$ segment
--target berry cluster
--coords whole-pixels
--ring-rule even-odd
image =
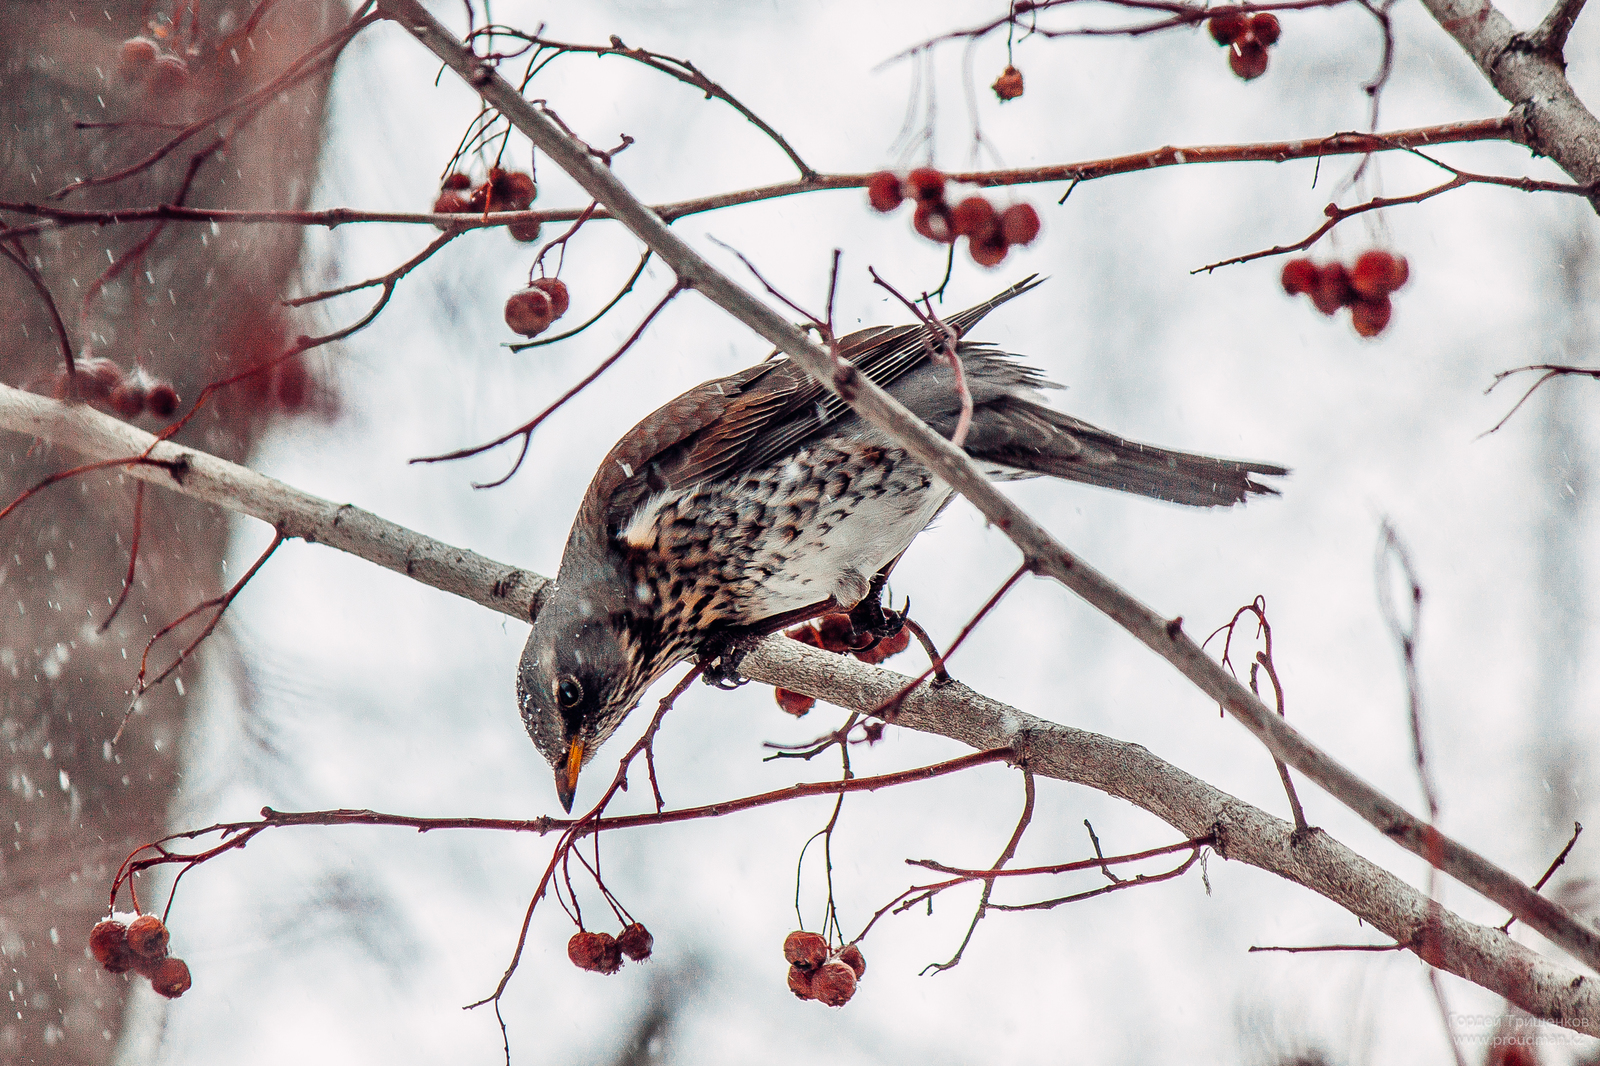
[[[1208,30],[1218,44],[1229,48],[1229,65],[1233,72],[1243,80],[1252,80],[1264,74],[1268,65],[1267,48],[1277,42],[1281,34],[1280,22],[1272,13],[1245,14],[1237,11],[1214,16],[1208,20]]]
[[[531,282],[530,286],[513,294],[506,303],[504,313],[506,323],[513,331],[530,338],[542,332],[565,313],[570,303],[567,287],[557,278],[540,278]]]
[[[845,945],[838,952],[832,952],[826,939],[816,933],[796,931],[789,933],[784,942],[784,956],[789,963],[788,984],[791,991],[801,1000],[816,1000],[830,1006],[841,1007],[852,998],[866,968],[864,957],[856,944]]]
[[[90,952],[95,960],[113,975],[133,971],[149,979],[155,992],[167,998],[177,998],[192,986],[189,969],[182,959],[168,955],[170,934],[161,919],[152,914],[142,914],[125,923],[114,916],[94,925],[89,938]]]
[[[190,78],[189,64],[181,56],[162,52],[157,42],[145,36],[136,36],[123,42],[118,48],[118,72],[122,79],[131,85],[141,88],[152,97],[169,97],[187,86]]]
[[[843,613],[824,614],[815,624],[807,623],[787,631],[786,635],[805,644],[839,654],[852,654],[863,662],[876,665],[903,651],[909,646],[910,632],[904,627],[891,636],[879,639],[857,633],[848,615]],[[785,712],[798,717],[804,716],[817,703],[813,697],[777,687],[774,692],[777,703]]]
[[[935,242],[952,244],[958,237],[967,236],[969,253],[978,265],[992,268],[1003,261],[1011,246],[1030,244],[1039,234],[1040,222],[1036,209],[1025,203],[1015,203],[1000,212],[982,196],[967,197],[952,208],[946,201],[946,176],[934,168],[925,167],[912,170],[903,180],[893,172],[885,171],[873,175],[867,186],[870,206],[881,213],[894,212],[908,197],[917,201],[912,224],[918,233]]]
[[[640,963],[650,957],[653,949],[653,937],[641,923],[632,922],[618,936],[581,930],[570,938],[568,945],[568,957],[580,969],[608,975],[618,972],[623,964],[623,957]]]
[[[58,371],[55,377],[55,393],[58,398],[82,400],[108,408],[124,418],[133,418],[147,412],[157,418],[171,419],[179,407],[179,396],[169,383],[153,381],[142,369],[126,376],[116,363],[106,358],[92,358],[77,362],[74,375],[69,378],[65,370]]]
[[[1013,65],[1007,65],[992,87],[1001,102],[1005,102],[1021,97],[1024,92],[1023,76]]]
[[[1288,295],[1306,294],[1319,311],[1330,317],[1342,307],[1350,307],[1353,328],[1362,337],[1373,338],[1385,329],[1392,315],[1390,294],[1405,285],[1409,278],[1409,267],[1405,258],[1375,248],[1361,254],[1349,269],[1337,261],[1318,266],[1308,258],[1294,259],[1285,265],[1280,279]]]
[[[434,203],[432,212],[439,214],[507,212],[528,210],[536,196],[536,186],[531,174],[491,167],[484,181],[475,186],[469,176],[460,172],[452,172],[442,181],[441,193]],[[537,239],[542,225],[537,221],[510,224],[506,229],[515,240],[530,243]]]

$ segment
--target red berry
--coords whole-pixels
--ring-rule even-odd
[[[922,202],[938,202],[942,203],[946,178],[939,170],[929,167],[913,169],[906,178],[906,184],[912,195]]]
[[[569,959],[581,969],[604,974],[615,974],[621,967],[621,953],[616,940],[610,934],[581,931],[570,937],[568,948]]]
[[[179,405],[179,396],[170,384],[162,383],[154,386],[148,392],[146,399],[146,407],[149,412],[159,418],[167,419],[172,417]]]
[[[152,63],[149,69],[147,86],[150,93],[157,96],[167,96],[182,90],[189,81],[189,65],[180,57],[168,54],[157,57]]]
[[[949,210],[941,200],[923,200],[918,203],[913,216],[913,228],[921,235],[938,243],[951,243],[956,239],[950,220]]]
[[[465,198],[456,192],[448,191],[441,194],[435,201],[432,208],[433,214],[453,214],[466,213],[470,211],[470,206]],[[447,228],[447,223],[436,223],[437,227],[441,229]]]
[[[863,955],[857,945],[851,944],[844,947],[839,954],[839,961],[843,962],[852,969],[858,981],[864,976],[866,965]]]
[[[459,172],[453,172],[444,178],[441,186],[444,191],[463,191],[471,188],[472,182],[467,174]]]
[[[1027,245],[1037,238],[1041,227],[1040,220],[1037,212],[1029,203],[1018,203],[1007,207],[1000,217],[1000,233],[1008,245]]]
[[[857,978],[855,972],[848,964],[837,960],[824,964],[811,978],[811,995],[817,1000],[827,1005],[837,1007],[842,1006],[852,998],[856,990]]]
[[[787,631],[785,635],[802,643],[814,647],[821,647],[820,637],[816,628],[808,623]]]
[[[788,987],[800,1000],[808,1000],[813,998],[811,990],[811,976],[808,972],[792,965],[788,972]]]
[[[489,210],[494,211],[526,210],[536,197],[536,186],[530,174],[517,171],[503,171],[496,168],[490,171],[491,200]]]
[[[507,226],[507,230],[511,237],[519,242],[530,243],[537,240],[543,224],[536,220],[532,221],[513,223]]]
[[[1310,292],[1317,283],[1319,270],[1309,258],[1297,258],[1286,263],[1281,274],[1281,284],[1288,295],[1295,295]]]
[[[799,969],[809,972],[820,966],[827,960],[829,953],[828,943],[823,937],[813,932],[797,931],[789,933],[785,940],[783,950],[785,959]]]
[[[617,939],[617,945],[622,954],[634,961],[642,961],[651,957],[653,945],[653,937],[641,923],[635,922],[626,927]]]
[[[1268,65],[1266,46],[1250,38],[1234,42],[1229,53],[1229,65],[1233,72],[1243,80],[1252,80],[1264,74]]]
[[[974,196],[961,201],[951,212],[951,226],[956,234],[979,240],[985,239],[997,231],[999,216],[993,206],[981,196]]]
[[[1217,44],[1225,46],[1233,43],[1247,31],[1248,21],[1243,14],[1234,12],[1215,16],[1208,20],[1208,30]]]
[[[107,401],[114,390],[123,384],[123,375],[119,366],[110,359],[102,358],[93,358],[75,363],[74,386],[77,398],[92,401]]]
[[[109,972],[115,974],[124,973],[132,967],[133,957],[127,938],[127,928],[122,922],[112,919],[105,919],[93,926],[89,938],[89,945],[92,957]]]
[[[146,399],[146,391],[142,385],[135,382],[125,382],[111,390],[108,398],[112,409],[125,418],[134,418],[143,412]]]
[[[1278,41],[1281,35],[1281,27],[1278,19],[1274,14],[1264,12],[1253,15],[1249,21],[1249,32],[1254,39],[1263,45],[1273,45]]]
[[[814,706],[816,702],[815,698],[796,692],[781,688],[774,688],[774,694],[777,704],[784,712],[796,717],[801,717],[808,713]]]
[[[143,36],[136,36],[125,41],[119,46],[118,55],[119,73],[128,81],[137,81],[146,76],[150,67],[159,54],[157,43]]]
[[[1014,66],[1008,65],[992,86],[993,90],[1002,102],[1008,101],[1021,97],[1024,92],[1023,76]]]
[[[849,652],[860,639],[847,613],[832,613],[822,617],[816,624],[819,646],[825,650],[838,653]]]
[[[875,645],[867,649],[855,652],[855,656],[862,661],[871,664],[877,664],[905,650],[909,646],[910,634],[909,629],[903,628],[892,636],[880,639]]]
[[[558,279],[552,278],[541,278],[531,282],[531,287],[545,292],[550,298],[555,318],[561,318],[566,312],[570,304],[569,293],[566,285]]]
[[[882,171],[873,175],[867,186],[869,203],[872,208],[883,213],[889,213],[898,208],[905,198],[901,182],[897,175],[889,171]]]
[[[152,914],[142,914],[128,924],[127,933],[128,945],[134,954],[150,960],[160,959],[166,955],[170,937],[169,932],[160,918]]]
[[[1354,301],[1351,305],[1351,318],[1354,329],[1361,336],[1367,338],[1375,337],[1385,329],[1389,322],[1392,314],[1392,304],[1387,294],[1374,297],[1363,297]]]
[[[986,268],[992,268],[1000,264],[1007,256],[1010,247],[997,235],[987,240],[969,240],[968,249],[972,259],[977,264]]]
[[[513,294],[506,302],[504,316],[507,325],[515,332],[527,337],[533,337],[547,329],[556,317],[550,296],[541,289],[530,287]]]
[[[154,991],[163,996],[170,999],[179,997],[192,986],[192,979],[186,963],[181,958],[169,957],[160,960],[148,975]]]
[[[1409,267],[1404,257],[1394,255],[1386,251],[1374,249],[1363,253],[1357,258],[1350,272],[1350,285],[1358,292],[1365,296],[1382,296],[1394,291],[1404,285],[1409,276]]]
[[[1309,293],[1313,303],[1319,311],[1330,316],[1341,307],[1350,303],[1354,296],[1348,282],[1348,275],[1344,267],[1338,263],[1329,263],[1319,269],[1316,283]]]

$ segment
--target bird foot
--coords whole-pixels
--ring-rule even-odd
[[[749,681],[739,674],[738,668],[747,653],[745,649],[733,646],[732,641],[714,638],[702,646],[699,661],[704,683],[723,690],[731,690],[742,686]]]

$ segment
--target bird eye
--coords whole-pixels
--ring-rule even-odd
[[[582,688],[576,679],[569,677],[561,680],[558,685],[556,694],[558,701],[563,708],[571,709],[581,702],[583,695]]]

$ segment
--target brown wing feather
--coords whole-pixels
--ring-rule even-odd
[[[729,476],[771,462],[825,431],[849,411],[846,405],[784,356],[730,376],[700,384],[649,415],[614,446],[593,479],[580,512],[579,524],[594,529],[602,519],[608,533],[623,524],[648,494]],[[840,354],[869,379],[884,387],[926,360],[931,349],[921,326],[871,327],[840,339]],[[947,320],[961,336],[994,308],[1038,284],[1032,276],[996,296]]]

